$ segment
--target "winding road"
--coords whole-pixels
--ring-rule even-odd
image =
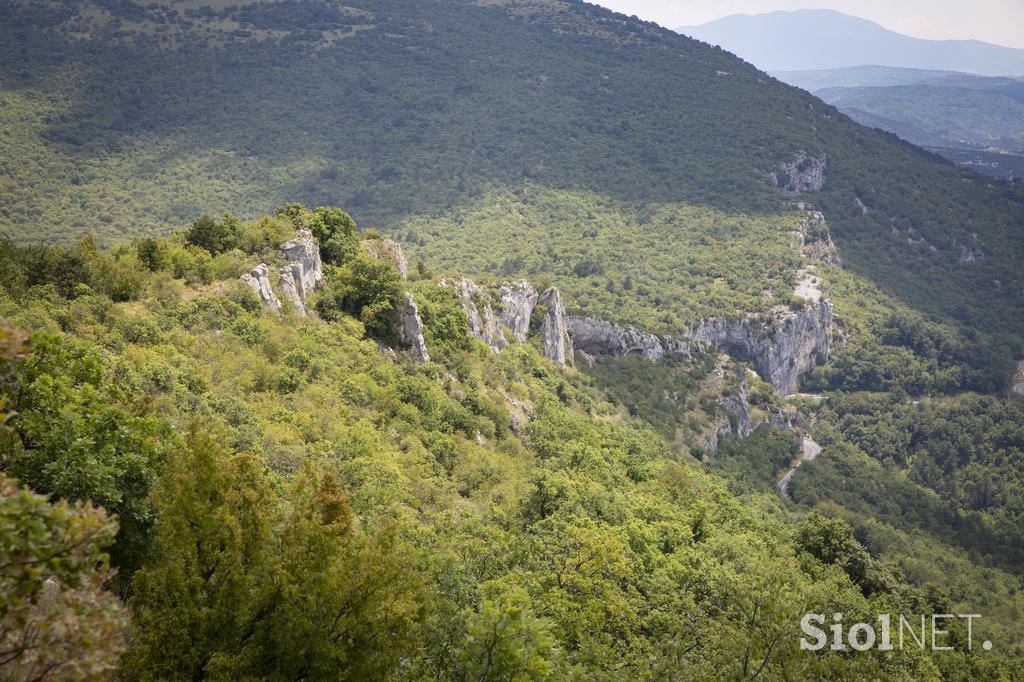
[[[789,483],[791,478],[798,468],[806,461],[812,461],[822,452],[822,447],[814,441],[805,436],[802,439],[802,455],[801,460],[797,462],[795,466],[788,470],[778,483],[778,487],[783,494],[787,493]]]

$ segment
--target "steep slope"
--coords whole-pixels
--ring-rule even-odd
[[[1024,151],[1024,103],[995,90],[943,85],[927,81],[916,85],[860,88],[827,88],[816,93],[822,99],[834,105],[862,124],[885,128],[918,145],[932,147],[970,148],[1014,152]],[[878,125],[887,120],[889,125]]]
[[[568,229],[592,216],[635,214],[643,226],[666,204],[721,212],[707,227],[742,238],[747,216],[775,217],[794,200],[772,185],[771,175],[797,157],[821,160],[821,191],[800,197],[824,210],[849,267],[915,307],[991,329],[1015,330],[1023,308],[1020,281],[1022,190],[977,179],[884,134],[863,129],[815,98],[781,84],[734,57],[660,28],[576,1],[474,3],[446,0],[427,6],[410,0],[340,3],[291,0],[200,10],[189,4],[30,2],[5,0],[0,39],[3,92],[3,230],[18,240],[70,240],[89,231],[107,242],[184,223],[202,212],[238,211],[246,218],[292,197],[309,204],[346,204],[360,220],[394,230],[413,221],[454,220],[504,194],[511,214],[485,226],[499,239],[522,211],[536,211],[539,222]],[[570,217],[536,197],[565,190],[588,207]],[[964,248],[985,253],[969,265],[959,263]],[[783,271],[779,263],[764,261],[759,278]],[[665,234],[684,233],[689,227],[669,221]],[[749,312],[749,306],[728,303],[724,312]]]
[[[796,449],[795,434],[757,433],[750,447],[726,437],[720,466],[710,472],[608,401],[584,374],[547,360],[531,333],[530,311],[516,304],[534,298],[523,282],[503,287],[501,312],[507,344],[498,352],[471,337],[471,321],[451,284],[403,272],[395,247],[363,233],[336,208],[309,212],[293,205],[251,224],[205,220],[167,239],[141,239],[112,253],[85,242],[73,248],[5,247],[0,253],[0,314],[33,332],[28,353],[6,361],[0,397],[19,408],[0,437],[5,473],[57,497],[91,500],[118,514],[122,527],[111,553],[121,582],[132,581],[132,635],[117,677],[139,681],[188,675],[196,679],[494,679],[638,679],[752,677],[751,670],[770,679],[999,679],[1019,668],[1019,613],[1024,596],[1002,572],[984,575],[1002,603],[974,625],[974,636],[1000,643],[991,655],[966,650],[964,625],[950,625],[957,652],[801,651],[799,621],[808,607],[855,616],[949,606],[976,608],[944,575],[923,578],[869,555],[848,525],[795,509],[772,489],[737,500],[717,473],[747,460],[766,470]],[[381,322],[411,290],[431,360],[393,343]],[[261,259],[260,276],[295,273],[316,285],[303,299],[313,312],[270,302],[286,298],[281,283],[256,286],[238,277]],[[983,575],[955,554],[943,558],[971,577]],[[467,286],[469,301],[484,306],[487,295]],[[549,313],[559,307],[554,296],[543,297]]]
[[[913,143],[931,149],[956,163],[970,167],[979,172],[1006,179],[1022,176],[1024,141],[1024,80],[1017,78],[979,76],[971,74],[878,66],[863,66],[836,69],[773,72],[778,79],[812,92],[864,125],[888,130]]]
[[[799,10],[750,15],[733,15],[699,26],[680,27],[678,32],[722,47],[767,70],[792,70],[852,67],[870,64],[909,68],[959,71],[996,76],[1018,76],[1024,74],[1024,50],[1005,47],[972,40],[928,40],[909,37],[889,30],[873,22],[830,10]]]

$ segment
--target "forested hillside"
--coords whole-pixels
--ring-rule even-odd
[[[785,86],[727,53],[648,24],[576,1],[474,3],[452,0],[425,5],[407,0],[342,3],[295,0],[195,8],[198,3],[70,2],[5,0],[0,27],[0,80],[4,102],[1,228],[17,241],[71,241],[88,232],[104,243],[187,224],[202,212],[236,211],[249,218],[286,201],[343,204],[363,223],[391,230],[407,220],[452,216],[498,192],[528,187],[588,193],[591,201],[631,213],[665,201],[724,211],[727,227],[752,214],[775,215],[787,202],[768,181],[771,172],[799,152],[827,161],[824,191],[808,199],[824,209],[850,267],[912,305],[1012,330],[1023,308],[1020,278],[1022,189],[976,177],[881,133],[866,130],[807,94]],[[959,263],[962,248],[983,250],[986,259],[966,266]],[[557,223],[560,215],[541,212],[544,222]]]
[[[1012,579],[997,570],[983,577],[1005,599],[973,633],[1002,643],[999,651],[919,652],[798,652],[798,619],[809,606],[870,620],[877,611],[931,612],[961,603],[941,576],[923,579],[868,553],[846,523],[798,511],[769,489],[735,498],[720,478],[608,401],[587,375],[547,361],[532,338],[495,353],[468,334],[467,318],[452,293],[422,273],[405,283],[396,268],[359,250],[353,222],[339,210],[306,211],[293,206],[253,224],[205,219],[168,240],[140,240],[106,253],[87,240],[73,247],[5,248],[0,311],[14,327],[33,330],[30,340],[6,335],[4,405],[13,412],[2,440],[3,471],[39,493],[104,507],[53,505],[4,479],[3,517],[25,529],[24,544],[2,550],[20,557],[60,557],[47,589],[58,597],[39,601],[32,574],[3,569],[4,584],[18,590],[6,608],[8,639],[27,647],[15,670],[26,674],[51,666],[70,679],[100,678],[117,668],[126,679],[384,679],[658,679],[677,677],[959,679],[1011,675],[1018,655],[1020,592],[1005,592]],[[319,314],[267,309],[254,290],[236,278],[259,257],[275,265],[275,244],[305,226],[322,235],[323,283],[307,300]],[[411,288],[422,312],[431,362],[417,362],[407,351],[383,352],[379,344],[393,338],[394,311],[404,287]],[[781,435],[728,445],[722,461],[787,453],[791,438]],[[41,618],[70,628],[24,630]],[[965,642],[966,630],[956,624],[950,641]]]
[[[922,680],[1017,679],[1024,659],[1023,401],[1012,385],[1024,385],[1024,185],[980,177],[882,131],[866,129],[812,95],[783,84],[724,51],[577,0],[189,0],[180,2],[0,0],[0,487],[0,582],[0,677],[33,678],[48,670],[65,679],[877,679]],[[962,621],[950,626],[955,651],[800,651],[800,617],[810,609],[873,623],[877,614],[981,613],[969,651]]]

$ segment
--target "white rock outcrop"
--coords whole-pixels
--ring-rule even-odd
[[[686,333],[687,338],[706,347],[719,347],[735,357],[753,362],[762,376],[771,383],[776,392],[787,396],[796,392],[799,376],[819,362],[827,359],[831,353],[833,311],[829,301],[823,299],[798,311],[781,306],[773,307],[771,319],[764,321],[753,319],[720,319],[704,321]]]
[[[807,155],[804,151],[796,152],[791,161],[781,163],[771,174],[771,179],[774,185],[788,194],[797,195],[820,191],[826,182],[826,160]]]
[[[507,346],[507,342],[491,303],[491,299],[489,295],[471,280],[463,278],[458,280],[442,280],[441,285],[452,287],[459,302],[467,317],[471,334],[486,343],[496,352]]]
[[[546,307],[546,313],[541,323],[540,336],[544,354],[547,358],[561,365],[565,365],[573,357],[573,344],[568,332],[566,312],[560,291],[553,287],[546,290],[538,297],[538,304]]]
[[[788,395],[796,392],[799,376],[819,362],[827,359],[831,351],[832,335],[832,306],[827,300],[821,299],[798,311],[782,306],[776,306],[767,320],[750,317],[737,319],[725,318],[707,320],[672,337],[663,337],[606,321],[587,317],[569,316],[568,326],[575,349],[594,361],[633,355],[656,361],[670,355],[685,361],[691,361],[694,353],[704,353],[718,347],[736,358],[752,362],[778,393]]]
[[[300,230],[297,237],[280,245],[279,249],[288,265],[298,264],[302,270],[297,282],[298,289],[303,298],[310,292],[314,291],[319,287],[323,280],[322,266],[318,244],[310,230]]]
[[[796,410],[771,406],[757,416],[752,412],[749,393],[748,369],[740,367],[737,373],[738,382],[736,390],[718,399],[717,404],[721,411],[721,417],[706,434],[703,440],[703,447],[710,452],[717,452],[723,437],[732,435],[740,439],[746,439],[762,426],[768,426],[779,429],[793,429],[802,426],[803,422],[799,414]]]
[[[307,297],[323,283],[322,265],[319,250],[319,245],[309,230],[300,230],[296,238],[281,244],[279,248],[287,263],[282,269],[278,279],[278,287],[282,295],[302,316],[308,313]]]
[[[441,286],[452,288],[467,318],[470,332],[473,336],[485,342],[496,352],[507,346],[510,339],[519,342],[525,342],[531,331],[531,321],[538,306],[542,306],[545,312],[537,330],[544,353],[547,358],[561,365],[572,363],[573,343],[569,333],[568,321],[561,292],[553,286],[539,295],[529,282],[523,279],[502,283],[493,292],[479,286],[467,278],[457,280],[442,280]]]
[[[521,343],[527,339],[532,314],[538,300],[538,294],[531,284],[522,278],[513,282],[505,282],[499,287],[500,301],[500,311],[499,318],[501,323],[509,328],[514,338]]]
[[[403,307],[399,312],[399,341],[405,346],[409,348],[412,358],[418,362],[428,362],[430,358],[425,344],[423,323],[419,313],[418,307],[410,293],[406,293]]]
[[[269,276],[269,267],[264,263],[260,263],[249,273],[242,275],[240,279],[254,289],[264,306],[271,309],[280,309],[281,305],[280,301],[274,292],[271,286]]]
[[[567,322],[567,326],[572,338],[573,349],[596,361],[605,358],[617,358],[625,356],[634,355],[653,361],[661,360],[666,354],[672,354],[686,361],[691,361],[690,344],[685,341],[673,338],[662,339],[653,334],[641,331],[632,326],[626,327],[607,321],[583,316],[569,316]]]
[[[301,315],[306,315],[308,311],[306,303],[306,292],[303,284],[302,267],[300,263],[291,263],[283,268],[278,279],[278,289],[285,301],[289,302]]]

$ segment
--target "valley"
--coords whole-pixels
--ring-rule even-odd
[[[961,131],[922,113],[922,139],[958,164],[873,126],[915,88],[959,88],[1010,99],[1011,79],[964,80],[953,64],[806,71],[769,74],[728,51],[578,0],[270,0],[266,1],[0,0],[0,513],[7,522],[0,536],[1,640],[0,679],[51,669],[62,679],[550,680],[789,679],[1016,680],[1024,651],[1024,184],[970,171],[1013,147],[1004,122],[968,120]],[[878,613],[982,613],[972,637],[997,643],[993,650],[966,649],[963,624],[950,626],[951,650],[809,652],[800,648],[800,617],[809,610],[869,621]],[[852,102],[883,92],[887,104],[862,118]],[[985,63],[1015,55],[979,48],[959,53]]]

